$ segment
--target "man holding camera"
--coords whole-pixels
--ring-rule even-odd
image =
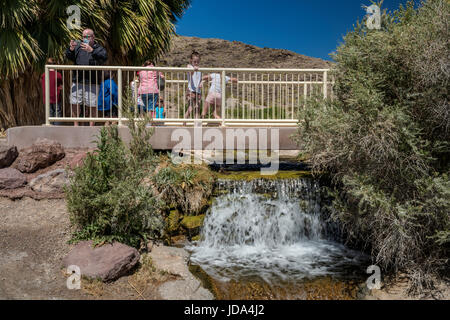
[[[97,101],[99,85],[102,80],[102,76],[101,71],[79,70],[73,72],[73,76],[70,103],[71,103],[72,117],[97,117]],[[94,66],[104,64],[108,58],[106,50],[99,44],[95,40],[94,30],[88,29],[83,30],[83,40],[79,41],[71,40],[70,46],[66,51],[66,57],[77,65]],[[74,126],[78,126],[78,122],[74,122]],[[94,126],[94,122],[90,122],[90,126]]]

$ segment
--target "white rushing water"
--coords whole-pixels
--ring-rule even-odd
[[[217,197],[205,219],[201,235],[202,240],[196,244],[187,248],[191,253],[191,263],[198,265],[209,274],[215,278],[222,281],[257,278],[262,279],[269,283],[276,282],[295,281],[319,276],[334,275],[343,276],[355,271],[365,261],[366,257],[337,243],[325,238],[325,223],[321,220],[320,207],[320,199],[317,183],[310,179],[266,180],[259,179],[250,181],[237,181],[225,180],[219,181],[219,190],[228,190],[228,194]]]

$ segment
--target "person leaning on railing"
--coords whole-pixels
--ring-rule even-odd
[[[213,113],[213,117],[216,119],[221,119],[221,116],[218,115],[221,114],[222,100],[221,75],[218,73],[212,73],[208,75],[206,75],[201,79],[204,81],[210,81],[211,83],[207,98],[206,97],[204,109],[201,116],[203,120],[206,118],[209,112],[210,105],[214,106]],[[226,76],[225,79],[225,83],[231,82],[238,83],[238,78],[233,78]]]
[[[63,115],[61,107],[61,91],[63,84],[62,76],[61,73],[57,72],[53,69],[49,69],[50,103],[50,114],[49,112],[50,117],[57,117],[61,118]],[[43,101],[45,106],[45,72],[41,76],[41,82],[43,97]],[[56,64],[56,60],[50,57],[47,61],[48,64],[52,65]],[[60,122],[55,122],[54,125],[60,125]]]
[[[158,103],[159,97],[159,92],[158,79],[165,79],[165,78],[162,72],[141,70],[137,74],[139,77],[139,84],[138,93],[141,97],[143,104],[145,105],[144,110],[146,112],[152,113],[152,117],[157,118],[163,118],[163,112],[161,108],[161,112]],[[143,67],[155,67],[155,62],[148,60],[143,64]]]
[[[194,118],[199,119],[199,110],[202,97],[202,73],[198,71],[200,63],[200,54],[194,50],[191,55],[190,62],[186,67],[193,70],[188,73],[188,83],[187,94],[188,108],[184,116],[185,119],[190,118],[192,111],[194,114]]]
[[[139,86],[139,77],[136,75],[135,74],[134,80],[130,82],[131,93],[132,95],[133,104],[134,105],[137,106],[137,112],[140,113],[142,109],[143,111],[145,107],[145,106],[142,100],[141,95],[137,94],[137,93]],[[135,110],[134,106],[132,106],[130,109],[130,110],[133,114],[135,111]]]
[[[73,79],[70,102],[71,103],[72,117],[96,117],[97,113],[97,108],[99,85],[102,80],[102,76],[101,71],[78,70],[73,72]],[[93,30],[86,28],[83,32],[83,40],[79,41],[71,40],[70,46],[66,51],[66,57],[77,65],[93,66],[102,65],[106,62],[108,57],[106,49],[96,42]],[[80,105],[83,105],[83,114],[80,113]],[[78,126],[78,122],[74,122],[74,126]],[[90,122],[90,126],[94,126],[94,122]],[[84,108],[88,105],[88,109]]]
[[[103,113],[103,116],[107,118],[118,118],[118,87],[116,83],[113,78],[113,76],[109,70],[104,72],[104,80],[100,86],[99,94],[98,99],[98,111]],[[109,125],[109,121],[107,121],[105,125]]]

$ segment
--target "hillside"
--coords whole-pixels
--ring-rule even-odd
[[[218,39],[205,39],[203,38],[178,36],[173,38],[171,51],[161,58],[159,64],[161,66],[183,67],[188,64],[190,55],[193,50],[198,51],[201,55],[201,66],[206,67],[247,68],[296,68],[300,69],[309,68],[329,68],[332,63],[321,59],[305,56],[288,50],[280,49],[262,48],[236,41],[229,41]]]

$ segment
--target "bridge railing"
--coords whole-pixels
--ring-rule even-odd
[[[204,78],[198,98],[198,108],[189,113],[188,76],[194,70],[186,68],[150,67],[97,66],[45,65],[45,96],[46,124],[90,122],[94,123],[117,122],[121,125],[127,120],[122,110],[131,110],[137,119],[141,117],[143,112],[150,111],[154,124],[175,125],[192,125],[196,122],[200,122],[204,125],[213,124],[224,126],[292,126],[298,124],[297,113],[307,102],[307,98],[316,95],[326,98],[331,96],[333,83],[329,75],[329,69],[248,69],[226,68],[202,68],[198,70]],[[157,95],[146,95],[145,77],[149,77],[149,73],[138,74],[143,71],[155,71],[151,75],[161,75],[164,79],[164,87],[160,87]],[[117,101],[113,98],[107,99],[109,91],[101,83],[108,82],[109,73],[117,86]],[[50,99],[60,87],[59,112],[52,111],[57,109]],[[191,95],[191,105],[195,105],[195,95]],[[213,95],[209,96],[210,91],[214,91]]]

